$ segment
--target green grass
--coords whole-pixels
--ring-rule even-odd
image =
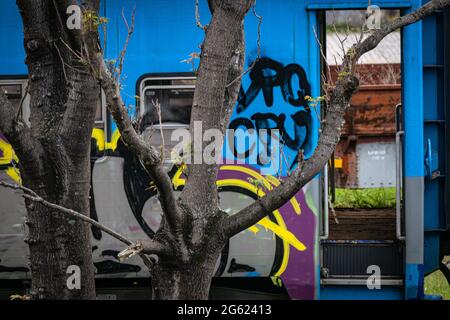
[[[425,294],[438,295],[442,296],[443,300],[450,300],[450,286],[441,271],[435,271],[435,272],[425,277]],[[450,256],[446,256],[443,261],[445,263],[450,263]]]
[[[388,188],[375,188],[359,189],[337,188],[336,191],[336,200],[334,204],[334,208],[347,208],[370,209],[394,208],[396,203],[396,189],[392,187]]]
[[[384,208],[394,208],[396,201],[395,188],[381,188],[359,189],[352,189],[336,188],[336,200],[334,206],[336,208],[359,208],[363,209]],[[450,286],[441,271],[439,270],[425,277],[425,293],[431,295],[439,295],[445,300],[450,300]],[[450,255],[444,259],[444,262],[450,262]]]
[[[436,295],[440,295],[445,300],[450,300],[450,286],[441,271],[435,271],[435,272],[425,277],[425,294]],[[443,260],[450,261],[450,256]]]

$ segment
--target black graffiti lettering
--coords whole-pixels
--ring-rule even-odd
[[[229,132],[234,135],[228,135],[229,140],[233,139],[230,148],[233,153],[234,157],[238,159],[249,158],[250,154],[254,148],[254,146],[251,146],[249,150],[248,148],[243,154],[238,151],[236,147],[237,143],[237,140],[235,134],[234,134],[239,128],[244,127],[247,131],[250,130],[254,130],[254,126],[252,122],[248,119],[244,118],[239,118],[232,121],[229,126],[230,131]]]
[[[302,106],[308,109],[308,103],[305,99],[305,96],[311,95],[311,88],[309,83],[307,80],[306,74],[304,70],[300,65],[296,64],[290,64],[284,68],[284,79],[282,88],[283,98],[293,106]],[[296,98],[293,92],[292,84],[292,80],[295,75],[298,77],[299,85],[300,90],[297,90],[298,97]]]
[[[277,129],[280,133],[281,139],[281,143],[293,150],[298,150],[304,148],[311,130],[310,125],[312,120],[310,112],[302,110],[290,116],[294,122],[294,138],[291,137],[285,127],[286,115],[284,114],[276,115],[272,113],[256,113],[250,118],[255,121],[256,129],[258,131],[262,129],[266,129],[270,130]],[[270,126],[270,121],[274,122],[275,126]]]
[[[313,121],[308,103],[305,97],[311,95],[311,87],[307,79],[305,70],[299,64],[290,64],[284,67],[281,63],[269,58],[260,58],[255,63],[250,75],[251,83],[246,92],[241,85],[237,107],[237,114],[241,113],[249,107],[262,90],[265,103],[267,107],[272,107],[274,103],[274,95],[273,91],[275,87],[280,87],[283,98],[283,100],[292,106],[301,109],[290,116],[294,124],[292,131],[286,129],[286,114],[284,113],[277,115],[273,113],[254,113],[250,118],[240,117],[231,122],[229,128],[234,130],[242,126],[248,130],[255,129],[258,134],[263,129],[267,130],[268,135],[266,141],[259,139],[264,145],[267,151],[267,155],[270,159],[272,150],[272,130],[278,130],[280,134],[280,143],[295,151],[302,149],[307,153],[312,149],[312,125]],[[243,157],[234,148],[232,148],[236,158]],[[291,169],[297,164],[297,157],[296,156],[291,165]],[[244,154],[245,158],[249,158],[250,150],[246,150]],[[257,163],[262,165],[260,154],[258,154]],[[234,141],[233,147],[236,144],[235,137],[228,137]],[[296,89],[294,93],[294,83]]]
[[[296,107],[301,106],[309,108],[304,96],[310,95],[311,87],[307,80],[306,73],[300,65],[296,64],[290,64],[285,67],[280,63],[269,58],[261,58],[256,61],[250,75],[251,83],[247,91],[241,87],[238,99],[237,113],[243,112],[250,106],[261,90],[262,90],[266,106],[270,107],[273,106],[273,89],[280,86],[283,100]],[[298,89],[296,98],[292,86],[294,75],[298,78],[299,91]]]
[[[235,158],[240,159],[248,159],[253,151],[262,144],[266,151],[265,155],[270,159],[272,155],[273,130],[278,130],[281,144],[295,151],[302,149],[307,153],[313,146],[310,138],[312,133],[312,116],[305,97],[311,94],[311,88],[304,70],[299,64],[290,64],[286,66],[270,58],[262,58],[257,60],[250,74],[251,83],[247,91],[241,86],[237,104],[237,114],[241,113],[249,107],[261,91],[263,95],[266,106],[271,107],[274,103],[274,88],[279,87],[284,101],[295,108],[296,112],[290,116],[293,122],[293,130],[287,130],[286,122],[287,118],[286,112],[279,114],[258,112],[248,117],[240,117],[233,120],[229,126],[228,143]],[[147,223],[143,216],[143,209],[147,200],[156,195],[156,191],[142,186],[149,186],[152,180],[135,155],[129,152],[120,139],[116,151],[110,155],[124,158],[124,169],[123,176],[125,192],[131,209],[136,220],[144,232],[151,238],[155,233]],[[240,128],[247,131],[255,130],[258,135],[262,129],[267,131],[266,139],[257,135],[259,146],[254,143],[246,147],[246,151],[237,150],[236,136],[231,134]],[[189,123],[190,107],[175,107],[167,109],[163,115],[163,121],[174,121],[184,123]],[[141,131],[158,120],[153,111],[148,111],[141,125]],[[97,150],[95,140],[92,140],[92,169],[97,158],[104,155]],[[94,193],[91,188],[91,214],[95,220],[98,220],[94,198]],[[102,240],[102,232],[98,229],[92,226],[92,232],[96,240]],[[261,159],[261,155],[258,151],[257,160],[258,165],[266,165],[266,159]],[[297,157],[294,157],[291,168],[296,165]],[[177,167],[173,167],[171,175],[175,174]]]

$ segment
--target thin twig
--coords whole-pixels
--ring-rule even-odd
[[[66,214],[76,219],[81,220],[90,224],[101,230],[122,242],[128,246],[132,246],[136,244],[134,243],[120,234],[98,222],[85,215],[78,212],[47,201],[32,190],[23,186],[15,184],[11,184],[4,181],[0,181],[0,186],[11,189],[23,191],[22,197],[31,201],[34,202],[40,203],[46,207],[53,209]],[[139,253],[140,256],[144,263],[149,269],[152,268],[152,264],[150,260],[143,254]]]
[[[108,39],[107,34],[107,23],[103,23],[102,25],[103,35],[103,49],[102,47],[103,52],[106,52],[107,40]]]
[[[339,221],[333,204],[330,197],[328,197],[328,204],[334,218],[335,223],[338,224],[339,224]]]
[[[256,0],[252,7],[252,11],[255,16],[258,20],[257,42],[257,59],[255,59],[250,67],[239,75],[239,76],[229,83],[226,87],[227,88],[231,87],[233,84],[241,79],[253,69],[256,64],[256,63],[261,57],[261,27],[263,19],[263,17],[257,14],[255,8],[256,4]]]
[[[64,25],[63,20],[60,13],[58,6],[56,2],[58,0],[53,0],[53,5],[55,10],[57,14],[59,25],[60,23],[61,30],[64,30]]]
[[[258,20],[257,46],[257,55],[259,59],[261,56],[261,27],[263,19],[263,17],[257,14],[255,7],[256,5],[256,0],[255,1],[252,7],[252,12],[254,15]]]
[[[24,94],[21,99],[20,103],[16,111],[16,114],[15,121],[18,122],[19,118],[22,114],[22,112],[23,104],[29,92],[29,86],[30,86],[28,82],[27,81],[27,85]]]
[[[206,26],[203,26],[200,20],[199,9],[199,2],[200,1],[196,0],[195,5],[195,11],[196,25],[201,29],[206,32],[207,28]]]
[[[161,146],[161,150],[160,154],[161,158],[161,162],[163,162],[164,158],[165,143],[162,125],[162,117],[161,106],[158,100],[156,99],[157,100],[152,100],[152,103],[156,110],[158,116],[160,131],[162,145]]]
[[[129,25],[124,13],[124,8],[122,8],[122,17],[126,26],[128,32],[123,49],[122,50],[119,57],[119,63],[117,69],[117,76],[116,74],[117,83],[120,84],[120,79],[123,69],[123,65],[128,46],[133,33],[134,33],[135,17],[136,9],[136,5],[135,5],[132,13],[131,20],[131,26]]]
[[[53,44],[56,50],[61,61],[63,74],[66,82],[67,85],[69,83],[66,71],[65,66],[66,65],[59,49],[56,43],[54,41]]]
[[[328,64],[326,55],[323,49],[323,46],[320,40],[319,39],[315,28],[313,26],[313,31],[317,44],[319,45],[320,53],[323,59],[328,72],[328,77],[331,84],[332,86],[333,84],[331,73],[331,70],[329,64]]]
[[[80,62],[82,62],[86,60],[80,55],[82,54],[78,53],[72,49],[70,45],[69,45],[61,38],[60,37],[61,42],[67,47],[70,52],[72,52],[73,55],[78,58]]]

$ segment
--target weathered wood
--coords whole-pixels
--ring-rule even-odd
[[[336,209],[335,211],[339,224],[335,222],[334,217],[330,215],[329,222],[329,240],[396,240],[396,230],[395,209]]]

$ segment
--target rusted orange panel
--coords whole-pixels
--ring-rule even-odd
[[[401,102],[401,89],[400,85],[380,86],[370,85],[372,86],[362,86],[358,92],[354,95],[351,101],[350,106],[346,113],[345,120],[345,124],[343,130],[343,135],[361,135],[366,136],[387,135],[391,135],[395,134],[395,108],[397,104]]]
[[[356,66],[356,74],[360,81],[360,85],[385,84],[401,84],[401,64],[360,64]],[[334,82],[338,77],[338,69],[335,65],[330,65],[331,76]]]
[[[342,168],[336,168],[335,175],[336,187],[353,187],[357,185],[357,162],[355,148],[355,141],[348,141],[344,137],[339,143],[335,151],[335,158],[338,158],[342,159]]]

